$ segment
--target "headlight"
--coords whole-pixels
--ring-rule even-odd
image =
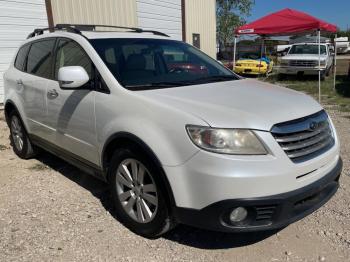
[[[254,133],[254,132],[250,130],[238,129],[220,129],[207,127],[197,126],[190,126],[190,125],[186,127],[189,136],[194,144],[203,149],[207,151],[218,153],[237,155],[264,155],[268,154],[268,153],[264,146]]]

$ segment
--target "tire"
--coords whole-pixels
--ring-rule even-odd
[[[28,159],[32,158],[36,155],[36,151],[29,138],[22,121],[19,115],[16,111],[12,111],[9,116],[10,137],[11,143],[11,144],[16,155],[23,159]]]
[[[119,221],[136,234],[152,239],[156,238],[170,230],[175,224],[170,214],[166,199],[165,200],[166,193],[165,188],[162,182],[160,169],[147,157],[142,154],[140,154],[138,150],[125,148],[115,152],[112,158],[108,174],[112,198],[116,209],[116,215]],[[140,176],[142,170],[144,169],[143,176]]]

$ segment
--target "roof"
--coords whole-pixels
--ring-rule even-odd
[[[314,42],[315,43],[305,42],[301,42],[297,43],[289,44],[291,45],[317,45],[318,47],[319,44]],[[320,43],[321,46],[322,45],[328,45],[328,43]]]
[[[338,28],[334,25],[314,17],[306,13],[291,9],[285,9],[261,18],[249,24],[240,27],[234,32],[237,34],[247,34],[270,35],[287,35],[313,31],[318,30],[330,32],[336,32]]]

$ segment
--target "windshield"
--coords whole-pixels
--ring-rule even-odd
[[[219,63],[192,46],[179,41],[156,39],[116,39],[92,39],[90,41],[95,49],[119,83],[126,88],[133,90],[139,90],[200,84],[212,82],[236,80],[240,78]]]
[[[289,54],[315,54],[313,55],[319,54],[319,46],[317,45],[293,45],[290,50]],[[327,55],[327,49],[325,45],[321,45],[321,55]]]

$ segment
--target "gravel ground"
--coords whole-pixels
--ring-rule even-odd
[[[278,232],[251,234],[225,234],[206,231],[184,226],[179,226],[165,236],[156,240],[148,240],[134,234],[122,226],[113,216],[106,185],[71,166],[48,153],[44,153],[36,159],[24,161],[15,156],[9,144],[9,132],[0,111],[0,261],[227,261],[342,261],[350,261],[350,176],[348,176],[350,167],[350,114],[340,113],[335,111],[331,113],[342,142],[342,155],[344,162],[344,170],[339,191],[328,203],[319,210],[306,218]]]

